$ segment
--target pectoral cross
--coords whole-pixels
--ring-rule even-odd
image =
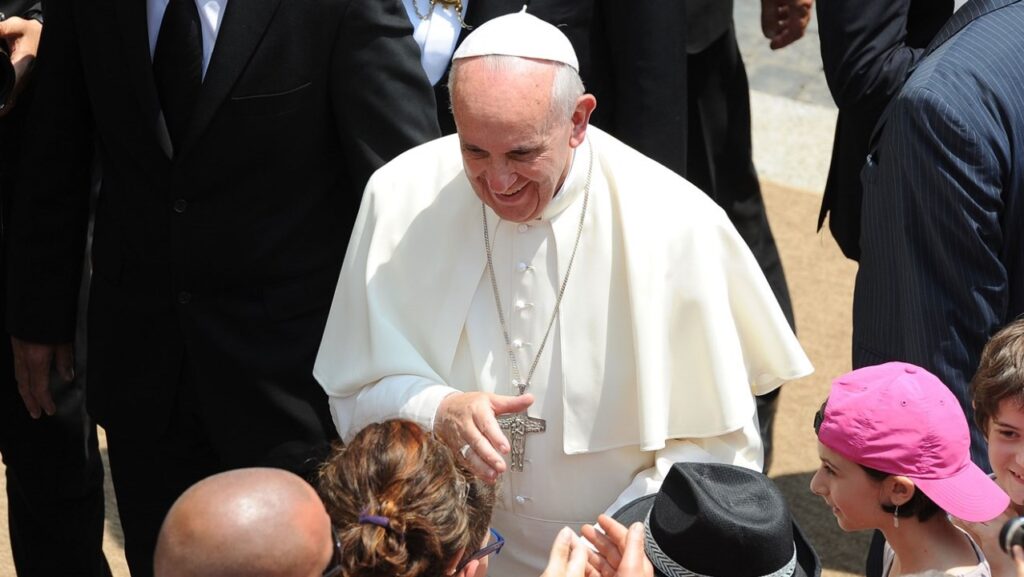
[[[525,441],[526,434],[544,432],[546,428],[546,421],[542,419],[529,417],[526,412],[517,413],[498,416],[497,420],[501,428],[508,435],[511,445],[511,453],[510,458],[512,471],[520,472],[524,471]]]

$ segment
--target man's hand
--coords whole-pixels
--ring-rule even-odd
[[[452,394],[444,398],[438,408],[435,418],[434,429],[452,450],[458,452],[466,461],[475,474],[487,481],[494,482],[507,468],[501,455],[510,453],[510,446],[497,421],[495,416],[525,411],[533,402],[533,397],[529,394],[518,396],[503,396],[490,393],[471,392]]]
[[[770,40],[770,49],[776,50],[784,47],[794,42],[802,37],[810,21],[813,4],[813,0],[762,0],[761,24],[764,36]]]
[[[16,82],[6,106],[0,107],[0,117],[13,107],[16,98],[22,89],[26,78],[36,57],[42,26],[38,21],[12,17],[0,22],[0,39],[6,41],[10,54],[10,59],[15,71]]]
[[[15,376],[19,392],[28,411],[33,418],[40,418],[42,411],[51,416],[57,411],[49,389],[51,364],[55,358],[58,375],[65,382],[69,382],[74,378],[73,359],[73,348],[71,343],[55,344],[30,343],[14,337],[11,338],[14,359]]]
[[[600,575],[602,577],[652,577],[653,568],[644,551],[644,527],[642,523],[634,523],[628,529],[617,521],[606,515],[600,515],[598,521],[603,533],[591,525],[583,525],[582,532],[585,538],[596,547],[597,552],[590,551],[588,557],[588,574]]]

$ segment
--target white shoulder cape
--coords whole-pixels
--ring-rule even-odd
[[[701,191],[677,175],[591,125],[586,136],[595,150],[591,202],[576,260],[559,315],[564,378],[564,448],[568,455],[636,444],[643,450],[658,450],[671,438],[706,438],[738,430],[751,421],[755,406],[752,395],[768,392],[785,381],[809,374],[813,369],[786,321],[754,258],[721,209]],[[378,170],[369,181],[355,225],[313,374],[329,395],[347,397],[389,375],[408,374],[469,391],[476,384],[448,382],[471,300],[485,271],[481,206],[464,173],[456,134],[415,147]],[[569,217],[553,220],[561,276],[575,237],[578,211],[568,209]]]

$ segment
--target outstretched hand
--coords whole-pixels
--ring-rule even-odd
[[[504,396],[491,393],[470,392],[451,394],[443,399],[436,412],[434,430],[452,450],[458,453],[478,477],[493,483],[507,468],[502,456],[510,453],[510,445],[497,421],[497,416],[525,411],[533,402],[533,396],[529,394],[518,396]]]
[[[558,534],[552,546],[547,567],[541,577],[596,577],[589,568],[587,558],[589,552],[586,546],[570,528],[564,527]]]
[[[598,551],[589,551],[588,560],[589,568],[588,572],[603,577],[652,577],[653,567],[646,555],[644,548],[645,529],[642,523],[633,523],[628,529],[617,521],[606,515],[599,515],[598,522],[602,532],[592,525],[583,525],[582,534]]]

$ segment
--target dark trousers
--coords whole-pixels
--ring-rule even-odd
[[[126,273],[116,280],[97,272],[93,277],[89,307],[90,325],[89,339],[91,371],[90,410],[106,431],[112,478],[125,538],[125,554],[132,577],[151,577],[154,551],[162,521],[175,500],[192,484],[215,473],[242,467],[262,466],[282,468],[309,478],[326,456],[330,441],[336,438],[324,392],[312,377],[312,368],[332,293],[324,289],[322,298],[289,309],[275,308],[277,293],[253,288],[211,296],[197,291],[187,300],[170,299],[156,283],[142,283]]]
[[[20,577],[51,576],[105,576],[110,574],[102,549],[104,518],[103,471],[97,446],[96,429],[84,412],[83,390],[75,384],[67,386],[56,394],[57,414],[36,420],[30,419],[10,375],[10,364],[5,365],[0,404],[0,448],[6,468],[6,481],[9,532],[15,569]],[[10,360],[10,344],[6,341],[2,346],[6,363]]]
[[[103,467],[98,449],[96,428],[85,412],[84,366],[79,358],[76,381],[63,385],[55,378],[51,387],[57,409],[56,415],[32,419],[24,406],[13,377],[13,361],[9,338],[3,333],[0,345],[0,449],[6,468],[6,485],[8,508],[8,523],[14,564],[19,577],[109,577],[110,571],[102,551],[104,519]]]
[[[751,250],[769,283],[790,326],[795,328],[793,309],[782,265],[767,217],[758,179],[752,158],[749,87],[733,26],[728,31],[701,52],[689,55],[687,63],[688,123],[687,179],[704,191],[722,207]],[[772,433],[779,392],[777,388],[773,393],[758,397],[758,413],[765,450],[765,471],[770,467],[772,452]]]
[[[122,431],[116,427],[107,431],[112,480],[118,502],[120,520],[125,538],[125,555],[132,577],[147,577],[153,575],[153,557],[160,528],[167,512],[178,497],[195,482],[223,470],[215,451],[208,441],[202,421],[196,411],[194,400],[194,379],[183,373],[181,394],[168,426],[162,433],[154,437],[137,435],[131,431]],[[186,366],[185,374],[191,372]]]

